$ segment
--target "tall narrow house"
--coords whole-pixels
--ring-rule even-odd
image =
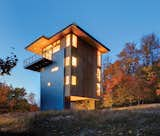
[[[40,72],[41,94],[41,110],[59,110],[71,108],[72,109],[95,109],[95,101],[100,97],[102,88],[101,85],[101,55],[108,52],[110,50],[102,44],[81,28],[74,24],[72,24],[55,34],[49,38],[43,36],[39,38],[26,47],[26,51],[27,50],[34,53],[35,55],[29,58],[24,61],[24,65],[25,69],[34,70],[32,71]]]

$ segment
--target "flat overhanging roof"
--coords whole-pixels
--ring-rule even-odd
[[[46,47],[52,43],[60,39],[65,36],[69,33],[73,33],[83,40],[90,44],[92,46],[93,46],[98,49],[101,53],[105,53],[111,50],[106,47],[101,43],[89,34],[80,27],[78,25],[72,24],[71,24],[49,38],[48,38],[44,36],[42,36],[33,42],[25,48],[27,50],[39,55],[42,55],[42,49]]]

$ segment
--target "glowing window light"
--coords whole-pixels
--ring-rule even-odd
[[[49,88],[51,86],[51,82],[48,82],[47,85]]]
[[[60,45],[61,44],[57,45],[54,47],[53,48],[53,53],[55,53],[59,51],[60,49]]]
[[[72,76],[72,85],[76,85],[77,83],[77,77],[76,76]]]
[[[99,83],[101,80],[101,72],[100,68],[97,68],[97,79]]]
[[[72,46],[76,48],[77,48],[77,36],[73,34],[72,37]]]
[[[70,78],[71,77],[67,76],[65,78],[65,85],[69,85],[70,83]]]
[[[101,66],[101,54],[98,50],[97,55],[97,66]]]
[[[100,96],[101,95],[100,88],[100,83],[97,83],[96,86],[96,92],[97,96]]]
[[[72,66],[75,66],[76,68],[77,64],[77,58],[76,57],[72,57]]]
[[[65,60],[65,66],[69,66],[70,64],[70,57],[66,57]]]
[[[68,34],[66,37],[66,47],[69,47],[71,43],[71,34]]]
[[[57,65],[55,68],[54,66],[51,70],[51,72],[54,72],[59,70],[59,67]]]

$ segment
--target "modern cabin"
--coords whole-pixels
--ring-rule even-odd
[[[24,68],[26,69],[35,71],[40,73],[41,92],[40,97],[41,102],[40,104],[41,110],[52,110],[75,109],[86,109],[90,110],[95,109],[95,102],[101,95],[102,88],[101,81],[101,60],[102,54],[106,53],[110,50],[98,41],[76,24],[71,24],[49,38],[42,36],[30,44],[25,49],[35,54],[35,55],[29,58],[24,61]]]

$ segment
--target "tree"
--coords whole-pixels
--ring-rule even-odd
[[[148,35],[143,37],[141,41],[141,53],[143,64],[144,66],[148,66],[151,65],[159,59],[160,59],[160,45],[158,37],[154,34],[150,34]]]
[[[0,113],[3,112],[14,112],[21,111],[19,112],[32,111],[36,111],[38,110],[38,106],[36,104],[34,100],[34,95],[32,94],[28,95],[30,96],[30,101],[31,99],[33,103],[30,103],[28,99],[27,98],[27,94],[25,89],[23,88],[14,88],[11,86],[9,86],[3,83],[0,83]]]
[[[18,61],[17,56],[13,53],[11,53],[11,55],[6,57],[5,59],[1,58],[0,59],[0,75],[4,75],[5,74],[10,75],[10,71],[15,67]]]
[[[111,92],[110,93],[112,97],[108,97],[108,95],[104,95],[104,99],[110,101],[110,98],[112,98],[113,105],[129,105],[145,103],[149,103],[153,102],[160,101],[160,96],[156,95],[160,92],[159,90],[160,86],[160,45],[159,40],[157,36],[153,34],[149,34],[151,35],[144,36],[141,41],[139,50],[138,48],[137,48],[135,43],[131,42],[126,43],[125,47],[122,50],[118,56],[118,59],[113,63],[106,66],[108,67],[104,67],[104,75],[103,86],[105,89],[105,93]]]
[[[121,51],[119,55],[118,54],[119,59],[123,65],[123,67],[124,71],[128,74],[134,74],[136,71],[138,67],[139,61],[139,52],[137,48],[136,47],[135,43],[126,43],[125,48]]]

